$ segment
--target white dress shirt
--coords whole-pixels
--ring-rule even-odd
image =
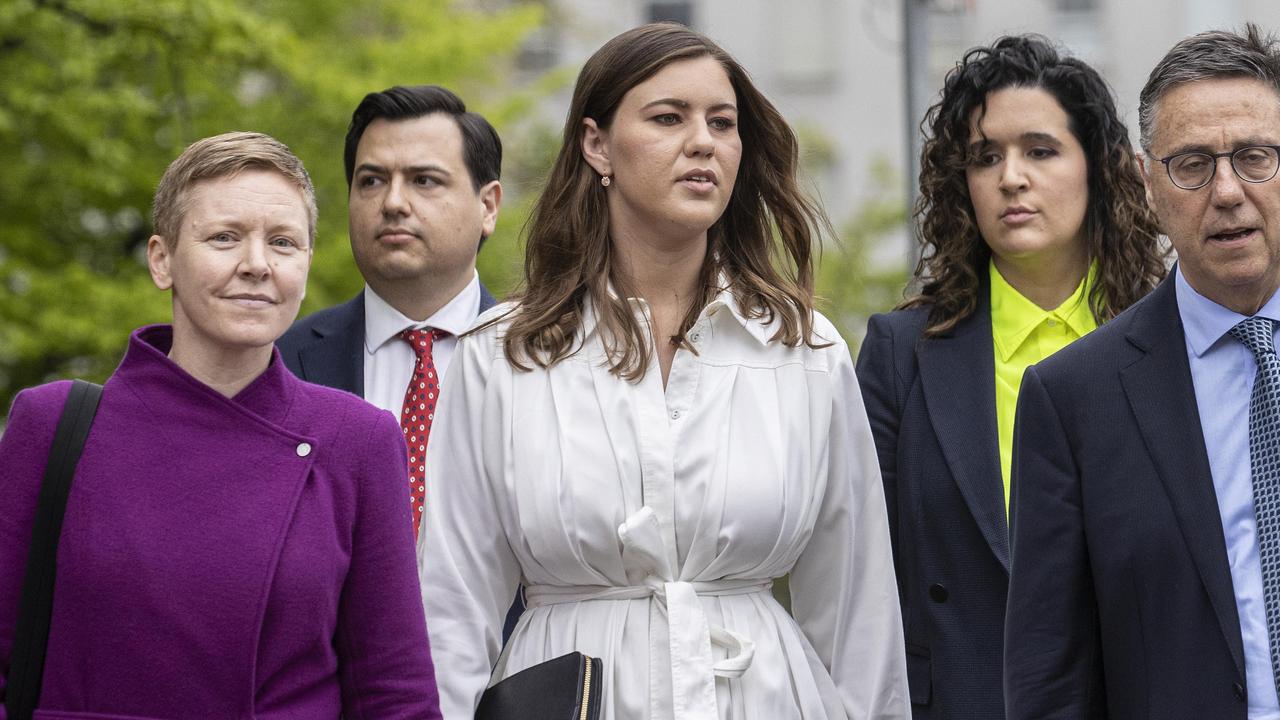
[[[457,337],[473,324],[478,314],[480,291],[478,275],[473,275],[471,282],[451,300],[423,322],[415,322],[397,311],[366,285],[365,292],[365,321],[364,396],[367,401],[400,417],[406,391],[414,370],[416,355],[408,343],[396,336],[405,329],[426,327],[443,330],[450,334],[433,342],[432,358],[443,390],[447,370],[457,344]]]
[[[1232,327],[1247,318],[1199,294],[1189,285],[1179,265],[1176,272],[1175,287],[1204,440],[1221,517],[1240,626],[1245,662],[1249,720],[1280,720],[1280,702],[1272,669],[1254,505],[1249,430],[1250,399],[1257,371],[1256,358],[1247,347],[1227,334]],[[1280,294],[1275,295],[1255,314],[1280,322]]]
[[[847,347],[826,318],[816,316],[816,332],[833,344],[825,348],[791,347],[769,340],[777,327],[746,317],[727,291],[707,306],[687,336],[698,352],[677,349],[665,389],[655,356],[642,380],[630,383],[608,372],[590,303],[583,314],[583,349],[548,370],[518,371],[505,360],[500,339],[504,322],[463,339],[436,419],[427,470],[429,503],[417,552],[443,715],[449,720],[470,719],[487,684],[574,650],[602,659],[602,716],[605,720],[676,718],[683,720],[828,720],[910,718],[901,622],[877,455]],[[504,615],[518,584],[525,583],[528,605],[499,660]],[[769,592],[771,580],[790,573],[792,615]],[[645,302],[632,300],[638,319],[649,318]],[[511,308],[505,304],[482,316],[483,321]]]

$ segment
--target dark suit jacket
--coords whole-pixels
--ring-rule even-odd
[[[1203,438],[1172,275],[1149,296],[1100,329],[1027,371],[1020,390],[1014,461],[1011,584],[1008,603],[1005,678],[1008,719],[1070,718],[1244,720],[1246,711],[1242,641],[1218,506]]]
[[[904,622],[910,692],[914,718],[991,720],[1004,717],[1001,679],[1005,601],[1008,579],[1008,543],[995,407],[994,355],[988,291],[984,283],[976,312],[944,336],[922,340],[928,308],[917,308],[872,316],[858,359],[857,373],[876,443],[884,483]]]
[[[365,325],[364,290],[348,302],[319,311],[295,322],[276,344],[287,367],[302,380],[345,390],[364,397],[363,372]],[[479,307],[481,314],[497,301],[481,283]]]

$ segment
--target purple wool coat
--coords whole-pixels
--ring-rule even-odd
[[[395,418],[349,394],[299,381],[275,355],[266,372],[229,400],[168,361],[171,328],[153,325],[134,332],[122,363],[108,381],[76,475],[61,534],[50,636],[38,720],[141,720],[153,718],[439,718],[438,701],[415,565],[404,441]],[[55,427],[71,384],[63,381],[26,390],[16,397],[0,447],[0,686],[7,671],[37,496]]]

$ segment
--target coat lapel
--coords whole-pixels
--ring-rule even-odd
[[[1007,573],[1009,568],[1009,539],[1002,478],[1000,471],[997,423],[995,408],[995,376],[989,293],[984,284],[979,294],[979,303],[974,313],[956,326],[951,335],[920,340],[916,353],[926,406],[947,463],[965,501],[993,552]]]
[[[1188,548],[1207,591],[1239,673],[1244,674],[1242,641],[1220,514],[1200,422],[1173,281],[1172,272],[1134,317],[1127,337],[1142,353],[1138,360],[1121,371],[1121,381],[1149,453],[1170,498]]]
[[[341,389],[363,397],[364,389],[363,351],[365,322],[364,313],[364,293],[360,292],[354,299],[343,305],[312,328],[313,340],[299,349],[298,353],[304,381]]]

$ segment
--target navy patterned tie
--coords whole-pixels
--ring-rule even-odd
[[[1255,516],[1273,673],[1276,683],[1280,688],[1280,360],[1277,356],[1274,343],[1274,324],[1272,320],[1255,316],[1238,323],[1228,332],[1254,354],[1258,366],[1250,402],[1249,426],[1250,452]]]

